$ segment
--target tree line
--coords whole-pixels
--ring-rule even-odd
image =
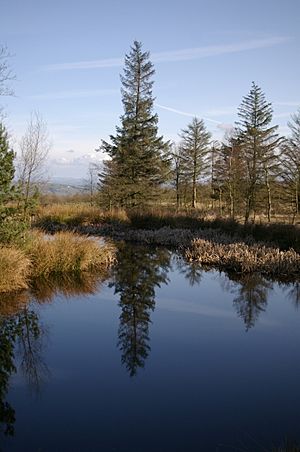
[[[219,142],[213,140],[202,119],[195,117],[179,134],[179,139],[176,144],[166,140],[158,132],[158,116],[154,111],[153,80],[155,72],[149,53],[144,51],[140,42],[135,41],[129,52],[125,57],[124,70],[121,76],[121,94],[124,111],[115,132],[107,142],[103,140],[98,148],[106,154],[98,179],[99,201],[103,207],[141,208],[164,203],[175,204],[177,210],[184,208],[200,208],[233,218],[242,216],[246,222],[255,221],[256,215],[263,213],[269,222],[276,213],[290,214],[294,222],[299,211],[300,187],[300,110],[293,115],[289,123],[290,133],[288,139],[279,135],[278,126],[273,124],[273,110],[261,88],[253,81],[249,92],[242,100],[237,112],[238,119],[230,132]],[[0,114],[0,233],[7,238],[13,216],[12,203],[22,206],[23,218],[28,218],[38,198],[38,186],[43,166],[50,148],[46,124],[37,112],[31,116],[26,132],[21,140],[17,169],[17,185],[15,181],[15,154],[10,145],[3,118]],[[0,46],[0,95],[12,95],[12,90],[8,85],[13,78],[7,63],[9,55],[6,49]],[[91,181],[91,199],[94,193]]]
[[[291,212],[294,220],[299,211],[300,163],[300,110],[294,114],[288,124],[291,132],[289,139],[278,134],[278,126],[272,124],[273,112],[271,103],[267,101],[261,88],[253,81],[249,92],[242,100],[238,110],[238,119],[231,131],[227,133],[222,142],[214,142],[202,119],[196,117],[180,132],[178,144],[165,141],[158,133],[158,116],[153,112],[154,98],[152,94],[154,70],[149,53],[142,50],[142,43],[135,41],[125,59],[124,72],[121,76],[121,92],[124,111],[115,134],[110,136],[110,141],[102,141],[99,150],[104,151],[108,157],[104,162],[99,175],[99,186],[101,204],[109,208],[116,207],[132,208],[155,205],[165,192],[173,191],[177,210],[181,207],[197,208],[205,197],[210,199],[212,208],[218,207],[219,215],[227,214],[233,219],[238,215],[243,216],[246,223],[254,219],[257,214],[263,212],[269,221],[274,213],[278,213],[274,206],[285,206],[285,212]]]

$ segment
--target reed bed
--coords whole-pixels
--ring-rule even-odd
[[[284,279],[299,278],[300,272],[300,255],[292,249],[286,251],[282,251],[278,248],[268,247],[261,244],[250,245],[241,242],[231,243],[218,243],[201,238],[193,240],[191,246],[186,249],[184,253],[185,258],[189,261],[195,261],[202,265],[215,267],[229,271],[239,273],[252,273],[257,272],[270,277],[277,277]]]

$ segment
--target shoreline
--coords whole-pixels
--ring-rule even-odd
[[[293,249],[281,250],[276,244],[256,241],[252,236],[241,237],[236,234],[231,235],[219,229],[206,228],[197,230],[174,228],[167,226],[155,229],[138,229],[120,225],[103,224],[71,226],[57,223],[53,223],[42,229],[46,233],[54,234],[60,231],[70,231],[87,236],[108,237],[114,240],[123,240],[127,242],[158,246],[164,246],[178,251],[187,262],[193,262],[203,266],[240,274],[258,273],[268,278],[289,282],[300,280],[300,254]]]

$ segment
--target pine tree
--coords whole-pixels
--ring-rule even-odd
[[[181,136],[182,140],[181,144],[182,148],[182,152],[185,162],[186,174],[189,175],[192,182],[192,207],[195,208],[197,201],[197,184],[200,178],[205,175],[209,165],[207,159],[209,151],[208,147],[211,136],[211,134],[207,131],[203,121],[196,118],[195,117],[189,125],[188,123],[187,129],[182,130]]]
[[[163,182],[165,165],[164,154],[168,146],[158,134],[158,115],[153,113],[153,107],[154,99],[152,93],[154,69],[149,57],[149,52],[142,52],[142,43],[135,41],[129,54],[125,56],[124,75],[121,76],[122,89],[121,90],[124,113],[121,117],[121,125],[116,128],[116,134],[110,137],[110,143],[103,141],[101,147],[111,158],[113,163],[104,177],[103,182],[107,190],[107,185],[113,183],[114,188],[109,191],[115,195],[114,203],[127,207],[133,207],[141,205],[152,199],[159,185]]]
[[[276,172],[277,158],[275,151],[281,140],[276,132],[279,126],[270,126],[272,119],[273,112],[271,104],[265,100],[265,96],[260,87],[252,81],[252,87],[248,95],[244,97],[240,106],[238,114],[240,120],[237,124],[237,134],[242,145],[244,159],[246,166],[247,173],[246,188],[246,199],[245,220],[246,224],[249,220],[251,212],[255,214],[257,193],[260,185],[264,185],[267,193],[267,212],[268,218],[270,221],[271,207],[271,194],[270,177]]]
[[[14,153],[12,149],[10,149],[7,133],[4,126],[0,122],[0,208],[11,198],[11,196],[13,189],[12,183],[13,181],[15,171],[14,164]]]

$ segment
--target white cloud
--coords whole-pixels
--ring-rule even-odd
[[[100,163],[102,160],[102,155],[99,153],[94,152],[96,153],[90,153],[82,155],[78,157],[63,157],[65,156],[58,157],[51,159],[50,163],[51,165],[66,166],[88,166],[89,163]],[[75,152],[72,150],[65,151],[69,153],[71,153]]]
[[[213,45],[200,47],[169,51],[154,53],[151,54],[151,59],[154,63],[183,61],[194,60],[207,57],[234,53],[269,47],[287,42],[290,38],[281,36],[277,36],[273,37],[257,39],[253,39],[245,41],[228,44]],[[111,58],[107,59],[74,62],[66,63],[51,64],[43,67],[42,70],[55,71],[89,69],[110,68],[123,66],[124,58]]]
[[[67,156],[58,156],[50,160],[48,165],[50,178],[54,177],[71,177],[82,178],[86,177],[88,170],[90,164],[92,163],[101,166],[101,162],[103,161],[103,155],[100,153],[92,153],[84,154],[78,157],[72,157],[72,153]],[[64,151],[67,153],[70,151]]]
[[[230,132],[234,130],[234,125],[229,123],[220,123],[222,124],[218,124],[217,127],[219,129],[226,132]]]
[[[165,110],[168,111],[185,116],[196,118],[194,117],[200,118],[213,123],[217,124],[221,124],[221,122],[210,118],[204,117],[201,115],[193,113],[183,111],[159,104],[156,103],[155,106]]]

